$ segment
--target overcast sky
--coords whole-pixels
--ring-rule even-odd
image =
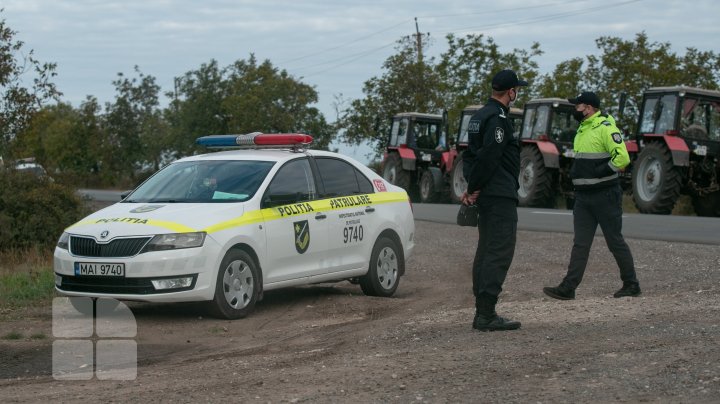
[[[421,33],[429,33],[433,41],[429,53],[437,56],[446,49],[445,34],[452,33],[460,37],[470,33],[482,33],[493,38],[504,52],[515,48],[528,49],[537,40],[545,53],[538,60],[542,72],[549,72],[561,61],[597,52],[594,40],[606,34],[632,40],[638,32],[645,31],[651,42],[670,42],[675,52],[683,54],[687,47],[719,53],[720,0],[607,0],[602,2],[585,0],[505,0],[501,1],[419,0],[294,0],[290,1],[256,0],[121,0],[2,0],[0,17],[16,34],[15,39],[25,42],[25,50],[34,49],[36,58],[44,62],[56,62],[58,75],[54,81],[64,94],[63,99],[76,107],[90,94],[102,103],[111,101],[115,95],[112,83],[119,71],[134,78],[133,66],[138,65],[143,74],[155,76],[164,93],[172,89],[173,79],[214,59],[223,67],[254,53],[259,60],[269,59],[274,65],[315,88],[321,97],[317,106],[331,123],[336,119],[332,104],[338,94],[349,100],[362,97],[363,81],[382,74],[381,64],[394,50],[394,43],[403,36],[414,34],[416,16]]]

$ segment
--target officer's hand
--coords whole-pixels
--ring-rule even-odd
[[[467,196],[468,204],[469,205],[475,204],[476,201],[480,193],[480,191],[479,190]]]
[[[465,205],[469,205],[470,204],[468,200],[468,193],[465,191],[461,197],[461,203]]]

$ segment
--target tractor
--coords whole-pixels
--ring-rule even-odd
[[[382,175],[384,179],[405,189],[413,200],[428,203],[440,201],[447,192],[446,170],[451,167],[448,163],[449,153],[446,137],[446,114],[441,115],[413,112],[406,112],[395,115],[392,119],[391,131],[387,148],[384,154]]]
[[[720,174],[720,91],[716,91],[682,86],[650,88],[644,92],[642,105],[636,134],[636,138],[641,150],[634,165],[632,177],[633,200],[640,213],[670,214],[681,194],[690,195],[697,216],[720,217],[720,187],[718,181]]]
[[[573,142],[579,123],[573,118],[574,106],[565,99],[555,98],[542,98],[528,101],[525,106],[521,134],[521,162],[518,194],[520,206],[543,207],[554,207],[556,195],[560,194],[565,197],[566,204],[569,209],[574,201],[572,184],[569,173],[574,155]]]
[[[484,105],[472,105],[463,109],[460,120],[457,141],[449,153],[449,167],[453,167],[449,173],[450,195],[451,202],[459,203],[463,194],[467,188],[467,183],[463,173],[462,153],[468,148],[468,128],[469,122],[473,114],[477,112]],[[518,108],[511,108],[509,114],[517,134],[520,129],[522,121],[522,110]]]

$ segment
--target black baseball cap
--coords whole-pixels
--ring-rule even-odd
[[[527,86],[528,82],[519,79],[517,75],[513,70],[506,69],[499,72],[493,77],[492,82],[492,88],[497,91],[501,91],[508,90],[515,87],[522,86]]]
[[[568,99],[568,102],[575,105],[580,104],[585,104],[593,106],[595,108],[600,108],[600,100],[598,96],[593,92],[587,91],[580,93],[577,97]]]

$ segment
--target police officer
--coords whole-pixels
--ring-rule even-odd
[[[463,153],[463,168],[468,187],[462,199],[464,205],[476,204],[479,209],[478,231],[479,238],[473,265],[473,292],[476,302],[476,312],[473,323],[473,328],[481,331],[512,330],[520,328],[520,322],[506,319],[497,315],[495,307],[514,254],[517,226],[518,179],[520,164],[520,147],[509,114],[509,105],[517,99],[519,87],[529,85],[526,81],[519,80],[517,74],[511,70],[502,70],[492,78],[492,94],[485,106],[472,116],[468,126],[469,148]]]
[[[641,291],[636,275],[632,254],[622,235],[622,192],[619,181],[618,172],[629,164],[629,156],[620,132],[612,117],[600,111],[600,100],[594,92],[584,92],[575,98],[568,99],[575,107],[575,116],[580,122],[574,141],[575,158],[570,173],[575,191],[574,216],[574,242],[566,276],[559,286],[543,288],[544,294],[557,299],[566,300],[575,299],[575,291],[582,279],[598,224],[601,228],[606,242],[619,267],[623,286],[614,294],[615,298],[640,295]]]

